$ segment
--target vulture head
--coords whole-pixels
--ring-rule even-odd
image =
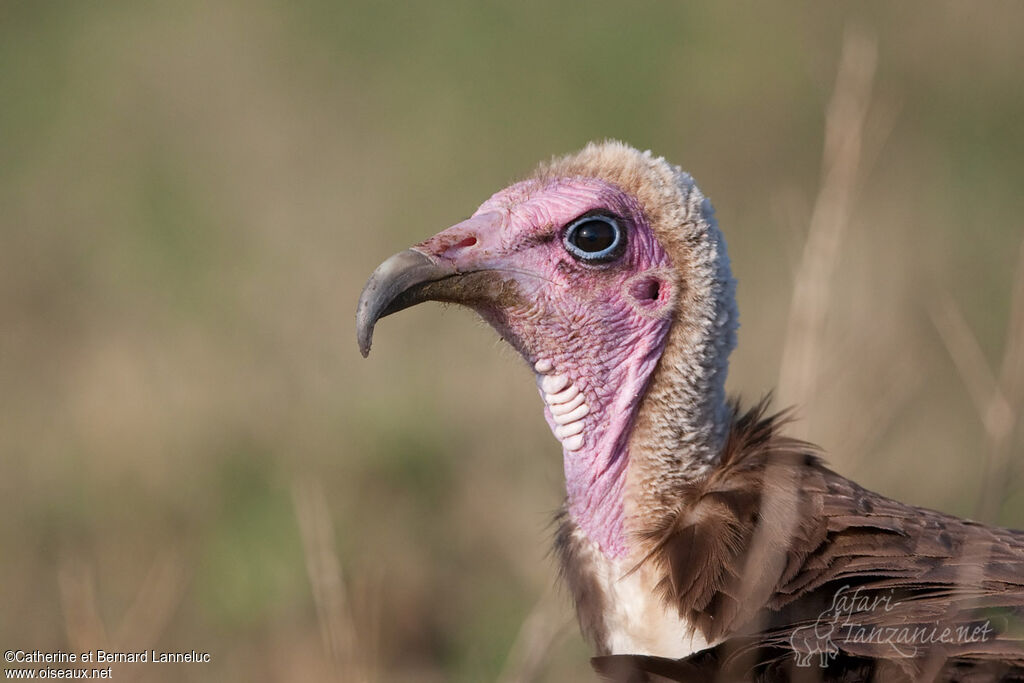
[[[618,142],[604,142],[541,166],[529,177],[492,195],[471,217],[384,261],[371,276],[357,306],[357,333],[361,353],[368,354],[374,327],[380,318],[429,299],[471,307],[522,355],[535,375],[544,406],[544,416],[563,449],[569,514],[581,530],[609,557],[623,557],[631,551],[631,532],[660,510],[657,492],[673,481],[696,479],[709,468],[722,445],[729,417],[724,390],[728,354],[734,346],[737,323],[734,288],[724,241],[714,219],[712,207],[687,173],[663,160]]]

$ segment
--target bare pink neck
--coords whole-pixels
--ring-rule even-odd
[[[563,449],[569,515],[573,520],[600,548],[603,553],[612,557],[623,557],[628,551],[625,528],[624,491],[629,458],[628,443],[637,408],[650,377],[663,350],[666,337],[662,329],[653,334],[645,335],[630,348],[629,356],[605,366],[608,371],[589,375],[601,377],[600,383],[581,380],[581,387],[591,408],[584,446],[577,450]],[[547,420],[555,427],[551,414],[546,411]]]

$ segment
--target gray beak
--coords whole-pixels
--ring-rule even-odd
[[[361,354],[366,357],[370,350],[375,323],[381,318],[431,298],[422,292],[424,285],[448,278],[457,274],[454,266],[435,263],[430,257],[414,249],[407,249],[390,257],[377,267],[363,289],[357,307],[356,318],[357,340]]]

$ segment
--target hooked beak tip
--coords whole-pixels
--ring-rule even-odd
[[[455,274],[454,266],[436,263],[424,253],[414,249],[407,249],[390,257],[378,266],[365,285],[357,305],[356,320],[357,340],[360,352],[364,358],[369,355],[375,324],[379,319],[419,302],[415,297],[402,297],[417,285],[436,281]]]
[[[368,335],[358,334],[358,344],[360,353],[363,358],[367,358],[368,357],[372,340],[372,331],[371,329]]]

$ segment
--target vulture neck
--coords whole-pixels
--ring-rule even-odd
[[[578,452],[564,450],[570,517],[605,556],[622,557],[640,551],[638,537],[677,505],[679,484],[704,477],[719,457],[730,422],[725,393],[728,356],[735,344],[737,320],[734,283],[723,237],[715,221],[713,209],[688,173],[649,152],[641,152],[621,143],[611,141],[586,146],[579,154],[555,160],[540,169],[538,178],[588,177],[602,180],[636,198],[656,240],[667,256],[674,275],[674,303],[666,328],[653,345],[636,351],[646,359],[625,374],[629,381],[600,383],[615,394],[609,414],[600,421],[610,433],[601,436],[597,450],[582,461]]]
[[[629,531],[644,532],[678,508],[678,493],[684,484],[703,478],[715,466],[725,443],[731,420],[725,389],[729,355],[735,346],[738,323],[735,288],[724,239],[716,224],[711,205],[690,182],[687,195],[688,215],[684,232],[692,241],[684,250],[671,243],[672,257],[681,278],[681,294],[664,351],[637,410],[629,442],[630,461],[624,494],[624,510]]]
[[[640,355],[646,361],[623,369],[627,380],[616,384],[616,398],[607,423],[610,427],[586,467],[589,476],[583,484],[569,473],[580,468],[580,453],[564,451],[570,516],[608,558],[630,557],[637,548],[636,536],[674,510],[681,485],[705,476],[718,459],[727,435],[731,414],[727,405],[725,387],[729,354],[735,345],[737,321],[735,290],[724,240],[714,221],[709,203],[692,187],[691,201],[695,202],[686,227],[696,239],[672,255],[677,275],[677,301],[673,320],[658,347]]]

